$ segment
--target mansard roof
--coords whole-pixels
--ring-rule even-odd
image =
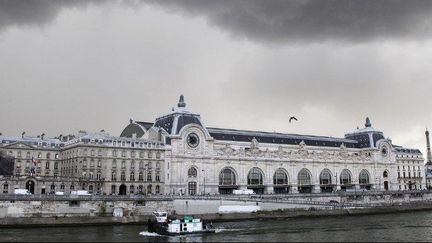
[[[178,134],[183,127],[190,124],[195,124],[200,126],[205,129],[203,125],[199,114],[193,113],[186,108],[186,104],[184,101],[183,95],[181,95],[177,108],[173,109],[171,113],[167,115],[157,118],[153,126],[161,128],[165,130],[168,134],[173,135]]]
[[[0,146],[4,146],[15,145],[20,143],[28,146],[35,147],[50,147],[54,148],[59,147],[63,147],[64,145],[65,144],[58,139],[56,138],[50,138],[32,137],[28,136],[16,137],[4,136],[0,136]]]
[[[219,140],[233,141],[246,142],[250,142],[254,137],[259,142],[263,143],[286,144],[298,145],[302,141],[304,141],[306,145],[315,146],[339,147],[343,144],[349,148],[358,148],[358,142],[354,140],[342,138],[338,138],[325,136],[303,135],[295,134],[289,134],[270,132],[257,131],[241,130],[234,129],[214,128],[208,127],[207,129],[210,134],[214,139]]]
[[[416,154],[422,154],[420,150],[419,149],[405,148],[401,146],[396,145],[392,145],[394,146],[396,151],[399,152],[403,153]]]

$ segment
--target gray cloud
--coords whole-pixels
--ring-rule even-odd
[[[158,6],[170,12],[184,14],[190,16],[202,16],[206,18],[209,24],[216,26],[229,32],[232,36],[265,43],[306,42],[336,41],[349,42],[362,42],[380,39],[390,39],[394,38],[403,39],[430,38],[432,34],[432,1],[416,0],[383,0],[379,1],[363,0],[338,0],[316,1],[300,0],[296,1],[274,0],[270,1],[266,0],[167,0],[163,1],[147,0],[124,1],[118,0],[107,1],[73,0],[59,0],[55,1],[45,0],[29,0],[25,1],[9,0],[0,0],[0,31],[12,26],[35,26],[48,24],[53,21],[62,9],[74,7],[85,7],[90,4],[113,3],[135,8],[139,8],[143,3],[153,6]]]
[[[41,26],[52,23],[63,8],[83,8],[89,6],[87,5],[98,3],[98,1],[84,0],[54,0],[56,1],[48,0],[0,0],[0,32],[5,30],[9,27],[18,26]]]
[[[227,31],[235,37],[246,38],[253,41],[277,43],[292,42],[318,42],[323,41],[364,42],[379,39],[397,38],[402,39],[431,38],[432,34],[432,1],[415,0],[411,1],[401,0],[383,0],[379,1],[363,0],[333,0],[323,1],[319,0],[311,1],[306,0],[296,1],[274,0],[224,0],[218,1],[206,0],[169,0],[167,1],[145,1],[149,3],[160,6],[170,11],[196,16],[204,16],[209,23]]]

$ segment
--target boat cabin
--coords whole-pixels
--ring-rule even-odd
[[[203,230],[203,226],[201,220],[199,219],[194,219],[193,217],[189,216],[185,216],[182,220],[178,219],[171,221],[168,225],[168,230],[169,232],[178,233],[190,233],[194,232],[201,231]]]

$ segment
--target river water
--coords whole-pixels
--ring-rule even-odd
[[[432,241],[432,211],[420,211],[420,212],[359,216],[340,216],[309,218],[298,218],[274,220],[260,220],[212,223],[218,229],[216,234],[167,237],[147,232],[147,227],[143,225],[97,226],[53,227],[13,228],[0,228],[0,242],[23,241],[56,242],[68,241],[81,242],[87,241],[148,242],[206,242],[237,241],[246,242],[297,241],[311,242],[324,241],[368,241]]]

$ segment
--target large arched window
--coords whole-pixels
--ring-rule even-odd
[[[331,173],[328,169],[324,169],[320,174],[320,185],[328,185],[332,184],[332,177]]]
[[[188,173],[188,177],[197,177],[197,169],[195,167],[191,167],[190,169],[189,167]]]
[[[236,176],[234,172],[231,168],[224,168],[221,172],[219,176],[219,185],[236,185]]]
[[[301,169],[298,175],[298,184],[299,186],[304,185],[311,185],[311,176],[310,172],[306,169]]]
[[[248,185],[262,185],[263,183],[263,174],[261,170],[259,168],[255,167],[249,171],[247,179],[248,179]]]
[[[340,182],[342,185],[351,184],[351,174],[349,170],[345,169],[341,172],[340,177]]]
[[[287,185],[288,183],[288,176],[285,170],[281,168],[280,168],[278,169],[277,169],[274,175],[273,180],[273,184],[278,185]]]
[[[369,172],[368,174],[367,170],[362,170],[359,175],[359,184],[369,184]]]

